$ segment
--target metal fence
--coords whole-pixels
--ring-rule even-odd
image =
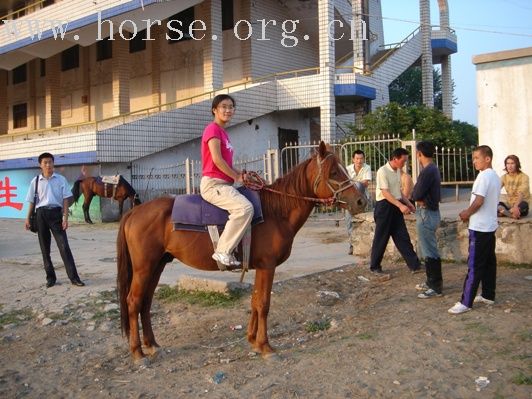
[[[149,167],[142,165],[132,164],[132,185],[137,191],[141,201],[145,202],[161,196],[169,195],[192,194],[199,194],[199,190],[201,177],[201,161],[197,160],[186,159],[183,163],[158,167]],[[254,158],[236,159],[233,165],[239,169],[253,170],[270,183],[278,177],[278,172],[274,169],[278,167],[277,156],[277,151],[270,150],[262,156]]]
[[[134,164],[132,168],[132,184],[139,194],[142,201],[150,200],[159,196],[198,193],[201,177],[201,161],[188,159],[178,164],[159,167],[148,167]],[[331,148],[335,151],[345,165],[350,164],[353,152],[358,149],[363,150],[366,156],[366,163],[370,165],[372,170],[372,180],[368,188],[370,199],[367,210],[371,210],[375,200],[375,181],[376,171],[388,161],[394,149],[400,147],[407,148],[411,154],[410,161],[406,171],[411,174],[415,183],[420,169],[415,156],[415,141],[402,141],[396,136],[381,136],[371,139],[364,137],[356,141],[330,144]],[[236,168],[256,171],[260,175],[269,183],[289,171],[295,166],[311,156],[319,145],[317,141],[306,143],[290,143],[280,151],[270,149],[263,155],[255,158],[245,159],[239,159],[234,162]],[[440,171],[443,186],[454,186],[456,190],[456,199],[458,199],[459,187],[472,184],[476,175],[471,159],[472,148],[437,148],[434,160]],[[338,224],[343,218],[343,211],[335,206],[329,207],[323,205],[316,208],[315,213],[334,221]]]

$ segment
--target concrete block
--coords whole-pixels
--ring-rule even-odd
[[[184,275],[179,278],[177,286],[180,289],[191,291],[207,291],[223,293],[227,294],[238,290],[247,291],[251,290],[251,284],[247,283],[241,283],[238,281],[226,281],[214,278],[212,279],[204,278],[188,275]],[[235,279],[239,279],[239,274],[234,273]]]

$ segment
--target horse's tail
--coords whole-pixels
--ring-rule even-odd
[[[78,179],[74,184],[73,188],[72,189],[73,196],[73,200],[76,204],[77,203],[79,199],[81,194],[80,189],[80,185],[82,180]]]
[[[129,339],[130,332],[129,319],[129,315],[127,303],[127,299],[130,289],[132,278],[132,265],[125,233],[125,226],[127,221],[131,215],[131,211],[122,216],[117,239],[117,282],[118,298],[120,305],[121,325],[122,333]]]

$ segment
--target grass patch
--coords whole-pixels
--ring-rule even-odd
[[[4,326],[10,324],[18,324],[22,322],[27,321],[33,318],[33,311],[29,308],[25,308],[20,310],[14,310],[4,314],[0,315],[0,326]]]
[[[521,385],[532,385],[532,377],[531,375],[527,375],[522,372],[517,373],[512,379],[512,381],[514,384]]]
[[[363,340],[369,340],[375,338],[376,334],[372,333],[361,333],[354,336],[357,338]]]
[[[316,321],[310,321],[305,323],[305,330],[310,333],[314,333],[315,332],[328,330],[331,326],[331,324],[329,320],[318,320]]]
[[[117,291],[115,290],[111,290],[113,291],[103,291],[99,293],[100,299],[104,300],[108,300],[112,302],[117,302]]]
[[[216,292],[204,291],[196,291],[180,290],[167,286],[163,286],[157,291],[156,296],[157,299],[167,303],[182,302],[190,304],[199,305],[205,307],[230,307],[234,305],[239,301],[243,294],[241,291],[233,291],[228,294]]]

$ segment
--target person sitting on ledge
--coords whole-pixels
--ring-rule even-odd
[[[517,219],[528,215],[530,198],[529,177],[521,171],[521,166],[519,158],[515,155],[508,155],[504,161],[506,174],[501,177],[501,186],[504,187],[507,193],[507,202],[499,202],[498,207],[498,216],[508,216],[512,218]]]

